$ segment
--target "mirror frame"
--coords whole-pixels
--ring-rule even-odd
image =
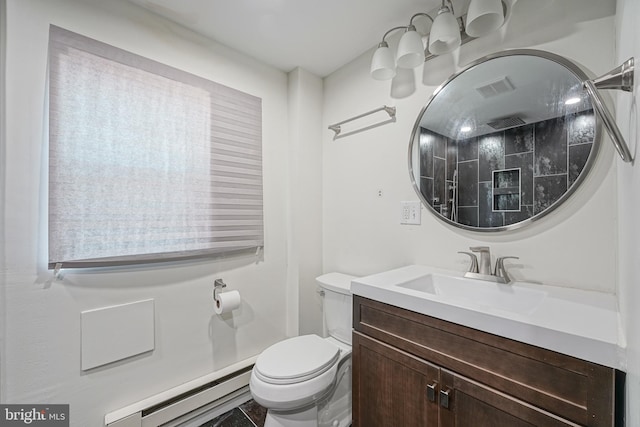
[[[517,223],[495,227],[476,227],[458,223],[447,218],[435,210],[425,199],[416,181],[412,161],[412,154],[417,135],[420,130],[420,123],[423,116],[432,102],[444,88],[462,74],[483,63],[498,58],[514,56],[533,56],[552,61],[563,66],[577,78],[581,83],[589,79],[585,70],[570,60],[562,56],[545,51],[532,49],[513,49],[489,54],[470,63],[460,70],[449,77],[446,81],[436,88],[418,115],[413,127],[408,152],[408,166],[411,183],[423,206],[440,220],[451,225],[468,231],[483,232],[499,232],[519,229],[539,220],[555,210],[567,200],[580,186],[590,172],[597,159],[600,148],[602,136],[601,131],[601,118],[593,106],[595,124],[593,144],[586,163],[576,180],[561,197],[549,206],[545,210]]]

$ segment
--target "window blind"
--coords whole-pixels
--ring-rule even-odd
[[[51,25],[49,48],[49,267],[81,267],[141,263],[228,254],[235,251],[254,250],[264,245],[263,218],[261,128],[261,99],[228,87]]]

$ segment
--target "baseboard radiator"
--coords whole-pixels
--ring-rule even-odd
[[[256,358],[253,357],[206,376],[197,379],[121,409],[110,413],[105,416],[105,427],[167,427],[189,425],[185,420],[192,419],[221,407],[228,406],[235,401],[243,399],[249,393],[249,381],[252,368]]]

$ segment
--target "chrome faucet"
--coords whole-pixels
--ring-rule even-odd
[[[488,275],[492,275],[491,261],[490,248],[487,246],[477,246],[473,247],[468,248],[475,253],[480,253],[480,261],[478,265],[478,273]]]
[[[470,247],[471,252],[459,252],[467,255],[471,258],[471,263],[469,269],[464,276],[470,278],[491,281],[493,282],[506,284],[511,282],[511,278],[504,265],[504,259],[519,259],[518,257],[510,256],[501,257],[497,258],[494,271],[491,267],[491,261],[490,248],[486,246],[479,246],[477,247]],[[480,260],[479,264],[475,253],[480,253]]]

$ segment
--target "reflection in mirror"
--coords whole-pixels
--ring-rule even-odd
[[[492,55],[478,61],[451,78],[437,90],[416,121],[410,147],[410,170],[414,186],[424,204],[440,218],[459,227],[481,231],[495,231],[519,227],[551,211],[571,194],[583,179],[594,160],[598,145],[598,125],[588,95],[583,91],[582,82],[586,77],[583,72],[567,60],[545,52],[519,49]]]

